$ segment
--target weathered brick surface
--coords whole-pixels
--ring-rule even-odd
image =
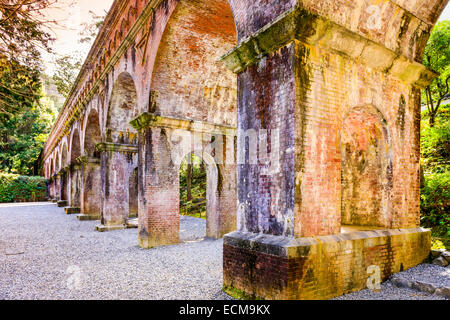
[[[254,0],[178,0],[144,1],[115,1],[96,42],[44,148],[43,165],[45,175],[52,180],[49,192],[59,200],[74,194],[71,175],[65,180],[63,170],[78,158],[102,159],[100,166],[88,161],[82,165],[81,201],[82,213],[103,214],[103,223],[120,224],[136,207],[136,199],[130,200],[129,194],[136,194],[133,172],[138,165],[139,243],[145,248],[178,242],[179,160],[191,151],[203,157],[208,166],[208,234],[217,237],[235,229],[287,238],[340,234],[342,223],[392,228],[416,228],[419,224],[419,163],[420,89],[436,75],[419,64],[430,31],[448,0],[419,1],[415,0]],[[360,287],[362,276],[350,280],[342,266],[350,261],[361,276],[360,259],[380,263],[386,275],[397,268],[386,267],[389,263],[405,260],[408,266],[418,262],[428,243],[412,236],[405,241],[418,249],[417,256],[383,242],[368,246],[366,251],[347,249],[337,255],[322,251],[311,260],[275,258],[251,248],[226,248],[226,279],[237,273],[238,288],[251,293],[284,298],[325,297]],[[223,125],[238,126],[237,141],[228,144],[242,157],[261,156],[256,164],[221,163],[218,158],[221,153],[207,148],[219,137],[233,134],[208,132]],[[206,134],[192,125],[200,123],[210,128],[198,147],[183,140],[194,132]],[[253,141],[251,145],[242,139],[253,134],[243,130],[252,130],[257,135],[267,131],[267,150]],[[330,261],[329,269],[343,274],[338,276],[324,270],[323,257]],[[240,47],[223,57],[224,64],[217,59],[236,44]],[[152,122],[140,127],[138,118]],[[131,148],[137,148],[138,156],[129,155]],[[280,149],[278,166],[273,156]],[[225,66],[238,73],[237,79]],[[328,287],[328,282],[336,283],[335,288]]]
[[[82,178],[81,207],[81,212],[85,215],[94,216],[100,218],[101,212],[101,200],[100,196],[101,192],[101,183],[100,166],[99,162],[97,163],[84,163],[82,166]]]

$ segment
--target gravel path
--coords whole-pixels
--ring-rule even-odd
[[[53,204],[0,206],[0,299],[208,299],[230,299],[221,291],[222,283],[222,240],[203,239],[206,221],[193,218],[181,217],[181,239],[186,242],[179,245],[144,250],[137,247],[137,229],[131,229],[102,233],[94,231],[94,227],[98,222],[80,222],[73,216],[65,215],[62,208],[58,208]]]
[[[399,288],[395,286],[389,281],[381,284],[381,290],[377,292],[367,289],[356,292],[339,297],[332,300],[448,300],[444,297],[430,294],[406,288]]]
[[[62,208],[57,208],[55,204],[40,203],[28,204],[0,205],[0,299],[178,299],[219,300],[231,298],[221,291],[222,283],[222,240],[205,239],[205,220],[181,216],[180,236],[182,241],[180,245],[163,247],[146,250],[137,247],[137,229],[131,229],[100,233],[93,230],[98,221],[80,222],[73,216],[66,216]],[[379,293],[368,290],[364,290],[336,298],[338,300],[442,300],[446,298],[405,288],[397,288],[389,281],[381,285],[382,289]],[[435,281],[447,285],[450,280],[448,269],[429,265],[422,265],[404,272],[402,276],[412,279]]]

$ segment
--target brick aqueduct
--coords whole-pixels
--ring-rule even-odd
[[[48,179],[51,198],[67,203],[66,213],[80,211],[79,220],[100,219],[99,232],[123,228],[129,216],[138,216],[138,242],[143,249],[179,243],[179,165],[185,156],[193,152],[203,158],[207,168],[207,236],[223,239],[224,290],[236,297],[276,299],[323,299],[366,288],[374,271],[384,281],[392,274],[419,264],[427,257],[430,249],[430,232],[419,227],[419,168],[420,90],[437,75],[420,63],[431,29],[449,0],[116,0],[109,13],[45,146],[42,164],[43,172]]]

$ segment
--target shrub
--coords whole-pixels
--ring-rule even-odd
[[[0,203],[15,202],[42,201],[46,200],[47,196],[47,180],[42,177],[24,176],[4,173],[0,173]]]
[[[446,237],[450,236],[450,172],[448,171],[441,173],[435,173],[425,176],[425,185],[421,192],[421,210],[422,212],[421,223],[424,227],[431,228],[434,234]]]

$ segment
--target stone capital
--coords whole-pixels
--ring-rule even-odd
[[[155,127],[186,130],[192,132],[214,134],[229,136],[236,136],[236,128],[231,126],[219,125],[211,123],[200,121],[170,117],[157,115],[152,113],[144,112],[139,116],[129,123],[137,130],[141,130],[145,128],[151,127]]]
[[[103,142],[96,145],[96,150],[100,152],[110,152],[131,153],[137,153],[139,148],[135,145],[125,144],[119,144],[108,142]]]
[[[80,164],[84,164],[95,163],[99,164],[100,163],[100,159],[98,158],[86,156],[82,156],[77,158],[77,162]]]

